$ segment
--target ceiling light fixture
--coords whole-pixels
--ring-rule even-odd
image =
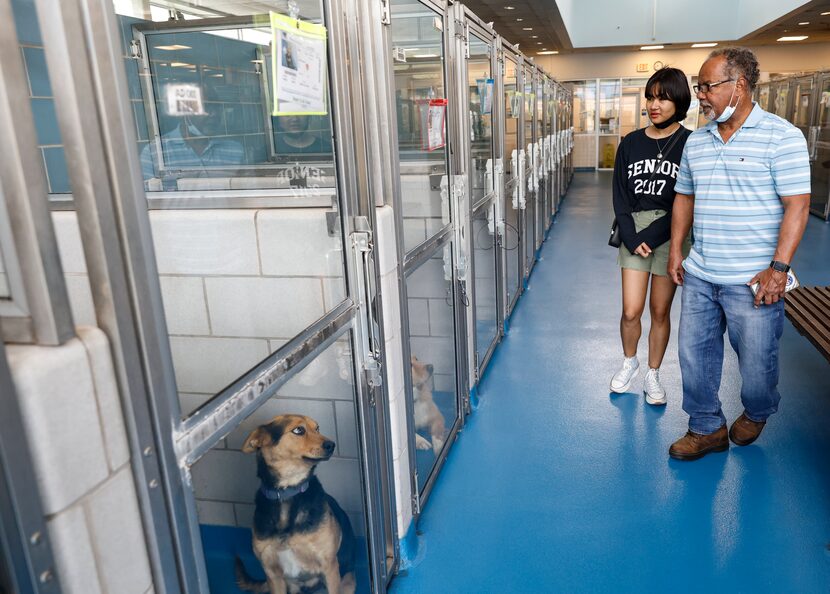
[[[518,22],[522,22],[523,20],[523,18],[517,18],[516,21]]]
[[[507,10],[515,10],[515,7],[511,6],[505,6],[504,9]]]
[[[700,48],[713,47],[719,45],[716,43],[696,43],[691,45],[692,48]]]
[[[777,41],[781,42],[794,41],[801,41],[806,39],[808,38],[807,34],[802,36],[785,36],[777,39]]]
[[[543,50],[545,51],[540,51],[536,53],[539,55],[554,55],[559,53],[558,51],[554,50]]]
[[[540,36],[537,35],[532,35],[531,38],[536,39]]]
[[[155,45],[154,49],[166,51],[174,51],[178,50],[191,49],[191,46],[176,44],[170,45],[156,46]]]
[[[802,26],[811,24],[808,22],[799,22],[798,25]]]
[[[649,46],[643,46],[639,49],[642,50],[657,50],[662,49],[665,47],[662,45],[651,45]]]
[[[534,29],[531,27],[524,27],[523,30],[526,31],[531,31]]]
[[[826,16],[830,15],[830,11],[826,12],[822,12],[821,15],[822,16]]]

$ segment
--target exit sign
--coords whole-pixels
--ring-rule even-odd
[[[648,72],[649,70],[649,64],[647,63],[640,63],[636,65],[636,71],[639,72]]]

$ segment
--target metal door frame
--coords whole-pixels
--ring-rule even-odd
[[[524,230],[522,222],[524,209],[522,205],[525,189],[524,172],[521,164],[524,151],[523,141],[524,129],[524,101],[521,101],[522,108],[517,119],[516,139],[517,163],[514,173],[514,178],[502,184],[504,196],[504,221],[506,221],[507,202],[512,200],[512,194],[514,187],[518,184],[518,197],[517,224],[515,230],[517,242],[515,258],[518,258],[517,267],[516,292],[512,299],[508,299],[510,279],[508,275],[509,271],[507,260],[510,256],[506,241],[504,245],[505,261],[503,268],[506,282],[505,287],[505,306],[504,319],[508,320],[524,290],[524,247],[523,242]],[[499,79],[501,83],[502,95],[500,99],[502,117],[499,127],[502,135],[501,150],[504,151],[504,140],[506,136],[506,112],[504,104],[504,93],[506,68],[505,64],[509,60],[514,64],[516,75],[516,93],[524,93],[523,77],[523,56],[514,46],[502,38],[500,53],[501,58]],[[512,155],[503,154],[503,160],[511,159]]]
[[[813,143],[810,148],[811,152],[811,173],[812,171],[812,159],[817,157],[817,152],[819,147],[819,143],[827,144],[827,150],[830,154],[830,115],[826,124],[828,132],[828,137],[827,141],[821,141],[821,128],[819,119],[821,111],[819,108],[820,102],[815,100],[815,110],[812,122],[815,133],[811,134],[813,138]],[[825,198],[824,211],[818,209],[811,206],[810,212],[826,221],[830,221],[830,172],[828,172],[828,194]],[[815,86],[815,92],[818,99],[826,85],[830,90],[830,71],[822,71],[817,74],[817,78]]]
[[[459,84],[458,105],[467,108],[469,99],[469,82],[470,34],[474,35],[482,41],[489,44],[490,70],[491,77],[494,81],[493,102],[491,116],[491,157],[493,165],[492,183],[494,190],[477,201],[469,200],[467,216],[469,221],[470,232],[466,240],[469,244],[469,278],[471,283],[469,316],[471,331],[468,335],[472,376],[471,389],[478,384],[491,357],[503,335],[503,307],[501,291],[501,258],[497,257],[500,249],[500,233],[496,230],[494,248],[495,309],[496,334],[484,352],[484,356],[479,358],[475,280],[475,239],[472,233],[472,222],[478,212],[488,204],[495,207],[494,220],[498,213],[498,199],[500,194],[497,183],[500,168],[497,156],[500,152],[496,147],[497,137],[495,131],[497,127],[496,98],[496,88],[497,70],[499,66],[498,55],[498,36],[494,30],[485,23],[466,6],[459,4],[457,9],[456,22],[463,23],[464,35],[461,45],[455,47],[464,58],[459,60],[458,78]],[[459,147],[460,159],[463,164],[463,174],[469,176],[472,146],[469,130],[469,117],[460,118],[461,125]]]

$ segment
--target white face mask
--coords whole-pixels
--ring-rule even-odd
[[[725,123],[733,115],[740,101],[740,96],[734,107],[731,102],[736,90],[736,84],[730,97],[729,103],[722,113],[717,117],[715,117],[715,113],[713,109],[704,115],[708,121],[714,121],[718,123]]]

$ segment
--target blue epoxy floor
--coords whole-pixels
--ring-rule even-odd
[[[419,557],[391,585],[392,594],[424,593],[659,592],[723,591],[753,593],[830,593],[830,365],[787,321],[782,342],[781,406],[756,444],[684,464],[668,459],[667,447],[685,432],[687,419],[680,407],[680,379],[675,334],[661,372],[669,393],[669,404],[663,410],[646,405],[640,393],[642,374],[635,385],[638,392],[610,397],[607,384],[621,358],[618,331],[620,305],[619,278],[614,251],[605,245],[610,219],[610,175],[580,172],[575,179],[524,296],[511,320],[509,335],[501,345],[480,388],[481,404],[455,445],[420,520]],[[830,284],[830,227],[812,216],[795,267],[804,284]],[[736,361],[728,343],[721,399],[730,422],[741,412]],[[641,363],[646,362],[646,336],[640,340]],[[672,317],[677,328],[680,301],[677,297]]]

